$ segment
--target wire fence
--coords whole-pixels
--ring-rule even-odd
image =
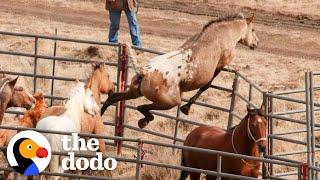
[[[105,122],[105,125],[114,127],[115,136],[103,136],[88,134],[81,134],[81,136],[110,140],[114,141],[117,148],[117,160],[136,164],[136,179],[141,179],[141,164],[146,165],[202,173],[215,176],[219,178],[226,177],[240,179],[253,179],[251,178],[229,174],[221,172],[221,158],[228,157],[241,158],[251,160],[255,160],[263,163],[263,178],[278,179],[294,175],[300,179],[308,177],[303,171],[306,167],[310,173],[315,176],[318,171],[315,160],[315,153],[319,147],[315,143],[315,138],[314,131],[317,131],[320,124],[315,123],[314,112],[319,111],[320,104],[315,102],[313,94],[315,90],[319,90],[319,86],[314,86],[312,78],[320,73],[306,73],[306,85],[305,89],[271,93],[263,90],[240,73],[236,71],[228,69],[224,69],[224,73],[229,73],[233,78],[231,87],[212,85],[211,88],[230,94],[229,102],[229,106],[225,107],[200,101],[194,103],[198,106],[217,110],[223,112],[228,113],[228,121],[226,129],[233,127],[235,118],[241,120],[242,115],[236,111],[236,104],[243,103],[256,108],[260,107],[253,97],[256,96],[263,98],[265,103],[266,114],[268,118],[268,142],[269,146],[266,158],[259,158],[225,152],[183,146],[178,144],[184,142],[183,138],[179,136],[179,123],[200,126],[206,124],[200,123],[193,119],[181,118],[179,106],[174,115],[159,111],[151,111],[152,114],[175,122],[174,130],[171,135],[146,129],[141,129],[136,126],[128,124],[125,119],[127,110],[136,110],[136,107],[123,101],[116,104],[115,117],[114,122]],[[34,40],[34,49],[33,53],[28,53],[16,51],[0,50],[0,54],[18,57],[33,58],[33,72],[31,73],[0,70],[0,73],[29,77],[33,79],[33,92],[39,91],[38,82],[39,79],[51,80],[50,94],[45,97],[50,100],[50,104],[53,105],[55,101],[63,100],[66,98],[55,94],[54,89],[56,81],[73,81],[76,79],[68,76],[56,76],[56,62],[84,63],[87,64],[95,61],[70,57],[57,56],[58,43],[65,42],[70,42],[79,44],[94,45],[116,48],[118,53],[118,58],[117,62],[103,62],[108,66],[117,68],[117,78],[115,83],[117,86],[117,92],[125,91],[128,86],[128,75],[131,68],[128,61],[125,46],[121,44],[117,44],[60,37],[58,36],[48,36],[0,31],[0,35],[15,37],[30,38]],[[143,144],[176,149],[195,151],[214,154],[218,157],[217,171],[210,171],[142,160]],[[306,150],[299,152],[286,152],[282,154],[274,154],[273,149],[275,139],[298,144],[305,146]],[[165,143],[135,139],[125,138],[125,130],[131,130],[148,134],[164,139],[172,141],[172,143]],[[303,125],[305,129],[287,132],[275,133],[273,121],[280,120]],[[279,112],[274,111],[274,100],[281,100],[305,105],[305,109],[294,110]],[[43,55],[39,53],[39,40],[44,40],[54,41],[53,51],[53,55]],[[49,60],[53,62],[51,75],[45,75],[39,74],[38,65],[40,59]],[[121,157],[122,148],[129,148],[136,151],[136,159],[131,159]],[[307,154],[307,166],[304,165],[303,161],[293,160],[284,156],[294,154]],[[284,137],[282,136],[303,132],[307,132],[306,141],[297,140]],[[293,171],[280,174],[274,173],[273,165],[280,165],[290,167]],[[81,175],[71,174],[60,174],[48,172],[43,173],[49,175],[71,177],[97,179],[101,179],[101,177],[89,177]],[[294,113],[306,113],[306,120],[293,119],[286,116]],[[159,55],[165,53],[144,48],[134,47],[137,51]],[[305,100],[286,97],[295,93],[305,93]],[[238,92],[240,80],[242,87],[246,86],[248,91],[245,95]],[[1,126],[0,129],[14,129],[23,130],[23,128],[18,128],[5,126]],[[45,131],[47,133],[67,134],[65,132]],[[6,170],[13,171],[10,168],[1,168],[0,170]],[[65,152],[54,152],[54,154],[62,154]],[[187,103],[187,98],[182,100]],[[12,111],[8,113],[19,113]]]

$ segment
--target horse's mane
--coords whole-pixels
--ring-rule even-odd
[[[242,13],[235,13],[237,14],[233,14],[227,15],[217,19],[209,21],[208,23],[204,25],[201,31],[193,36],[184,43],[181,47],[181,48],[186,49],[191,48],[197,40],[203,36],[208,28],[209,27],[214,24],[218,24],[218,23],[231,21],[240,19],[244,19],[244,17]]]
[[[244,15],[241,13],[238,13],[234,14],[230,14],[223,17],[221,17],[217,19],[209,21],[207,24],[205,24],[202,31],[203,31],[211,25],[214,24],[222,22],[231,21],[235,20],[244,19]]]
[[[82,112],[84,111],[82,107],[83,107],[83,100],[85,97],[85,90],[84,88],[85,84],[81,82],[78,82],[76,86],[70,90],[69,97],[66,104],[65,103],[66,112],[63,114],[66,116],[72,118],[73,122],[74,120],[78,129],[80,128],[80,123],[82,116],[83,113]]]

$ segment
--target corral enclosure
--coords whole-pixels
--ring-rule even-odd
[[[288,30],[304,44],[311,47],[302,47],[308,49],[305,54],[300,54],[302,50],[290,45],[284,48],[287,44],[279,41],[291,39],[274,27],[268,32],[262,30],[266,26],[272,26],[258,24],[257,31],[261,28],[262,38],[272,37],[274,41],[263,44],[260,50],[252,52],[242,48],[237,51],[238,57],[232,62],[231,67],[238,70],[264,90],[276,90],[304,88],[304,71],[317,70],[317,65],[319,61],[317,37],[318,31],[308,29],[288,28]],[[116,64],[118,60],[118,52],[117,47],[109,47],[99,46],[100,55],[92,58],[86,51],[89,45],[70,42],[57,43],[57,56],[105,61]],[[58,27],[58,35],[94,40],[99,39],[105,39],[106,30],[99,27],[87,28],[86,19],[83,25],[68,24],[75,30],[71,32],[65,27],[68,22],[43,18],[47,24]],[[163,50],[170,50],[179,45],[184,39],[189,34],[174,32],[172,37],[162,37],[166,34],[158,34],[146,25],[145,46]],[[229,113],[198,106],[193,106],[191,113],[188,117],[181,115],[181,118],[187,118],[202,123],[226,127]],[[7,71],[33,73],[34,58],[1,55],[1,66]],[[57,62],[55,76],[62,77],[68,77],[84,79],[90,70],[90,66],[77,63],[63,62]],[[16,51],[34,54],[34,39],[12,37],[2,35],[1,50]],[[229,108],[230,98],[228,93],[212,89],[202,96],[200,100],[209,103]],[[180,158],[172,158],[170,149],[163,150],[156,147],[146,147],[151,152],[145,155],[146,160],[162,161],[166,162],[173,159],[173,164],[180,164]],[[170,136],[174,134],[175,121],[169,121],[157,116],[155,120],[148,126],[147,130],[161,132]],[[147,178],[159,177],[163,179],[177,179],[179,171],[169,172],[165,169],[161,170],[146,165],[143,169],[143,175]],[[17,21],[12,24],[4,23],[2,28],[22,32],[30,32],[44,34],[34,24],[30,23],[29,29],[21,26],[23,18],[16,14]],[[275,99],[274,112],[302,110],[305,106],[298,103],[286,103]],[[39,39],[39,47],[38,51],[40,55],[53,56],[54,41]],[[231,88],[235,75],[225,72],[212,84]],[[37,72],[42,75],[51,75],[52,62],[39,57]],[[298,130],[304,127],[282,121],[275,121],[275,133],[279,133],[284,130]],[[275,140],[274,153],[287,152],[295,147],[295,150],[303,150],[305,146],[298,148],[294,145]],[[54,96],[65,96],[67,89],[71,86],[70,82],[55,81],[54,88]],[[125,137],[140,137],[144,139],[159,141],[158,137],[126,129],[124,133]],[[130,166],[125,163],[115,174],[121,177],[130,177],[135,172],[135,165]],[[142,116],[134,110],[127,110],[125,119],[129,126],[136,126],[137,120]],[[37,89],[44,91],[50,97],[51,81],[37,78]],[[195,126],[179,123],[178,138],[183,139]],[[202,19],[186,14],[180,13],[181,17],[187,17],[187,19],[177,18],[183,22],[196,23],[206,23]],[[77,2],[83,12],[94,10],[90,8],[99,7],[93,2]],[[115,109],[110,109],[106,114],[105,118],[107,122],[113,122]],[[240,81],[239,94],[247,95],[249,87]],[[245,112],[245,104],[236,102],[236,109],[242,117]],[[23,78],[23,82],[31,91],[33,88],[33,77],[29,78]],[[141,23],[143,31],[144,17],[150,13],[148,8],[140,8],[142,19]],[[263,95],[256,92],[257,96],[252,98],[256,105],[261,105]],[[147,53],[143,53],[138,56],[144,63],[154,55]],[[128,101],[127,104],[132,106],[148,102],[143,100]],[[304,100],[305,93],[300,94],[290,94],[289,97]],[[162,21],[178,21],[170,20],[170,16],[163,16],[162,11],[153,16],[161,15]],[[63,3],[58,6],[52,2],[48,1],[48,10],[52,4],[60,10],[65,8]],[[299,156],[295,155],[287,158],[294,158],[305,163],[306,156]],[[299,115],[289,115],[299,120],[306,120],[303,112]],[[306,134],[302,133],[294,137],[302,141],[306,141]],[[116,68],[110,67],[111,76],[116,81]],[[39,26],[51,36],[55,30]],[[135,151],[124,151],[123,155],[132,157]],[[173,109],[164,113],[176,116],[177,110]],[[277,168],[276,172],[288,172],[286,168]],[[270,48],[275,41],[280,50]],[[171,139],[163,138],[161,142],[172,143]],[[81,8],[86,3],[90,3],[89,8]],[[26,16],[25,20],[32,22],[35,20]],[[122,33],[123,39],[128,41],[128,36]],[[114,128],[110,128],[110,135],[114,135]],[[3,15],[12,15],[10,10],[7,11]],[[315,100],[319,101],[319,95],[315,94]],[[315,86],[320,81],[315,78]],[[169,154],[165,159],[162,154]],[[69,1],[65,4],[71,4],[75,2]],[[194,93],[188,93],[185,97],[192,95]],[[91,33],[75,33],[86,31]],[[92,14],[93,21],[96,14]],[[61,101],[54,101],[55,105]],[[175,157],[180,157],[178,152]],[[131,71],[129,77],[133,76]],[[114,154],[116,150],[111,150]],[[297,44],[301,43],[292,41]]]

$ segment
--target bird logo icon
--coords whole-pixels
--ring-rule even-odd
[[[15,171],[20,173],[26,176],[34,176],[38,174],[44,170],[48,165],[50,161],[51,157],[51,147],[49,143],[45,137],[41,134],[37,132],[33,131],[22,131],[14,136],[10,141],[7,148],[7,158],[10,165]]]

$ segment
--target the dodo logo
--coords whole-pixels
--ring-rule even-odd
[[[48,165],[50,161],[51,157],[51,148],[49,143],[45,137],[41,134],[37,132],[33,131],[22,131],[14,136],[10,141],[7,148],[7,158],[10,165],[14,170],[26,176],[33,176],[38,174],[44,170]]]

